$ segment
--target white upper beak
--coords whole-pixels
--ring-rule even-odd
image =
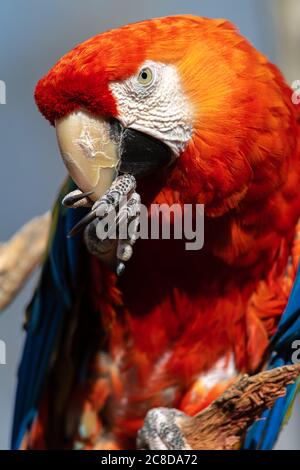
[[[89,198],[95,201],[100,198],[111,185],[117,174],[117,169],[119,162],[119,144],[111,134],[109,122],[103,118],[94,116],[83,110],[78,110],[56,121],[56,129],[57,137],[62,157],[69,173],[71,177],[82,192],[94,191]]]

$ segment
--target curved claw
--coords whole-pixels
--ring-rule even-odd
[[[116,269],[116,272],[117,276],[121,276],[123,273],[125,269],[125,264],[122,262],[118,262]]]
[[[67,236],[68,236],[68,238],[75,236],[79,233],[89,224],[94,220],[96,219],[97,215],[97,211],[98,210],[94,209],[90,212],[77,223],[72,229]]]
[[[75,190],[68,194],[63,198],[62,203],[65,207],[76,208],[82,206],[86,206],[88,202],[88,198],[92,195],[94,191],[84,192],[84,193],[79,190]]]

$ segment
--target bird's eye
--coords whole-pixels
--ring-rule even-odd
[[[150,85],[153,81],[154,75],[152,71],[149,67],[145,67],[147,68],[144,68],[139,72],[138,79],[139,84],[146,86]]]

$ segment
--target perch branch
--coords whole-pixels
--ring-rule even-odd
[[[194,450],[232,450],[240,448],[247,430],[251,424],[261,416],[262,412],[271,407],[279,397],[285,396],[287,385],[295,382],[300,373],[300,364],[295,365],[286,366],[263,372],[253,376],[244,375],[219,398],[215,401],[205,410],[192,418],[184,419],[180,424],[181,430],[189,446]]]
[[[50,225],[50,212],[38,217],[36,217],[25,225],[7,242],[0,244],[0,311],[4,309],[14,298],[34,269],[40,263],[46,248]]]

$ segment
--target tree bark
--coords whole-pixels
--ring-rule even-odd
[[[21,228],[8,242],[0,244],[0,311],[4,309],[15,297],[34,269],[41,263],[46,247],[50,225],[50,214],[49,212],[39,217],[36,217]]]
[[[300,364],[285,366],[262,372],[253,376],[244,375],[219,398],[212,403],[208,408],[194,417],[183,420],[180,426],[182,432],[189,446],[194,450],[234,450],[240,448],[244,439],[247,430],[251,425],[255,421],[260,417],[264,410],[271,408],[277,399],[285,395],[287,386],[296,381],[300,373]]]

